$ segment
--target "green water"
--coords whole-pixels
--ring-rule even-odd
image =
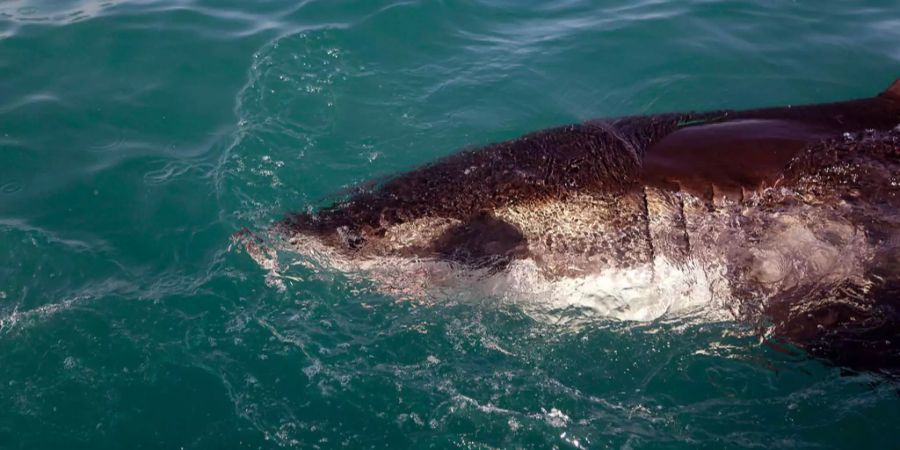
[[[397,301],[337,272],[300,268],[280,287],[228,238],[243,226],[259,231],[288,211],[314,207],[366,180],[381,177],[465,148],[592,117],[678,110],[809,103],[873,95],[900,74],[900,9],[895,1],[863,2],[567,1],[367,1],[11,0],[0,3],[0,449],[359,448],[897,448],[900,402],[896,385],[870,374],[849,374],[799,354],[775,351],[735,324],[677,316],[650,323],[627,323],[592,317],[587,311],[558,311],[559,322],[537,319],[515,303],[452,297],[437,301]]]

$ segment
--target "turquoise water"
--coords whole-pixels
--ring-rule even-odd
[[[452,297],[436,301],[399,301],[339,272],[300,267],[278,282],[229,240],[242,226],[259,231],[288,211],[317,207],[355,186],[456,151],[542,128],[599,116],[818,102],[873,95],[900,74],[900,11],[895,2],[809,2],[619,1],[594,4],[580,1],[302,2],[15,0],[0,3],[0,449],[211,448],[744,448],[896,448],[900,408],[897,385],[870,374],[849,374],[799,353],[774,350],[737,324],[683,316],[642,323],[610,321],[576,309],[554,312],[557,321],[541,320],[516,303]]]

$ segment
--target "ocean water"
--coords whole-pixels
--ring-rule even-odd
[[[603,116],[819,102],[874,95],[900,74],[900,9],[895,1],[564,1],[495,0],[405,1],[6,0],[0,3],[0,449],[543,448],[898,448],[899,385],[873,374],[848,372],[797,352],[769,346],[740,324],[692,312],[638,322],[599,316],[576,306],[547,305],[543,309],[493,298],[456,294],[436,299],[403,299],[373,290],[367,280],[316,267],[296,266],[288,277],[273,274],[235,245],[230,236],[244,227],[259,232],[289,211],[313,209],[362,184],[466,148],[503,140],[541,128]]]

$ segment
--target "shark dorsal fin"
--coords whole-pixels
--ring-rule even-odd
[[[898,78],[884,91],[881,94],[881,96],[891,98],[896,100],[900,100],[900,78]]]

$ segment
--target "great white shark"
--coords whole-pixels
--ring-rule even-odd
[[[875,97],[830,103],[757,109],[674,113],[601,119],[537,131],[512,140],[464,151],[388,179],[373,187],[315,211],[291,214],[272,228],[297,251],[326,256],[338,269],[366,271],[384,287],[409,294],[454,279],[498,289],[528,290],[536,286],[521,280],[538,278],[558,288],[558,295],[574,297],[596,288],[618,300],[593,305],[628,319],[652,319],[676,307],[676,302],[647,304],[635,292],[653,291],[658,296],[720,302],[736,319],[766,324],[766,332],[847,367],[900,369],[900,121],[900,83],[899,79]]]

